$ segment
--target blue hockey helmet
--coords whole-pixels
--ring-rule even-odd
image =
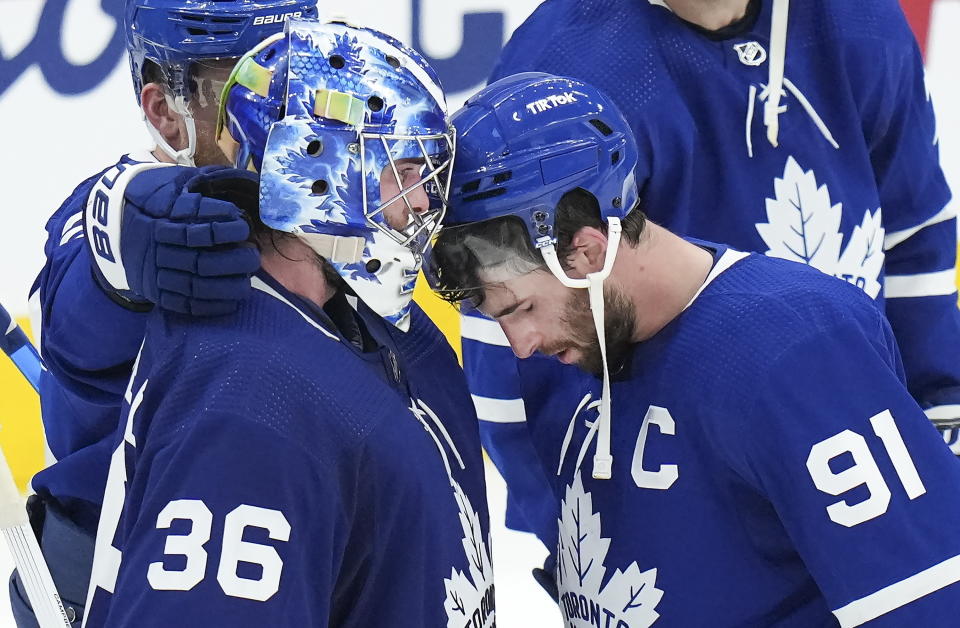
[[[638,197],[635,174],[638,157],[637,145],[629,125],[610,98],[597,89],[579,80],[542,73],[531,72],[512,75],[495,82],[469,99],[463,108],[452,115],[452,122],[458,130],[458,153],[451,189],[450,210],[445,221],[446,226],[475,222],[514,214],[524,221],[534,244],[539,248],[556,242],[554,223],[557,204],[564,194],[575,188],[583,188],[597,198],[603,219],[622,218],[635,206]]]
[[[450,300],[481,298],[486,287],[546,267],[564,286],[587,290],[601,356],[603,381],[593,478],[610,479],[613,459],[610,453],[610,378],[605,337],[604,282],[613,270],[621,234],[620,220],[637,206],[638,194],[635,172],[639,156],[636,141],[625,118],[611,100],[599,90],[578,80],[541,73],[525,73],[503,78],[475,95],[451,118],[458,131],[458,153],[452,184],[450,209],[437,242],[437,265],[427,274],[433,286]],[[607,225],[607,245],[602,268],[582,278],[570,277],[557,258],[556,212],[562,196],[578,188],[592,194]],[[494,220],[507,217],[517,217],[525,229],[515,225],[516,221]]]
[[[408,326],[410,302],[416,279],[445,212],[455,146],[442,89],[435,72],[418,53],[379,31],[338,23],[289,20],[285,34],[274,36],[247,53],[233,70],[222,95],[218,135],[225,129],[235,143],[235,166],[260,171],[260,217],[269,228],[296,234],[329,262],[367,305],[403,331]]]
[[[125,25],[126,45],[138,105],[144,82],[144,68],[147,61],[155,63],[170,92],[172,106],[187,120],[190,145],[182,151],[173,150],[148,122],[148,127],[157,143],[176,160],[192,166],[196,132],[188,105],[191,94],[191,69],[196,63],[216,59],[236,59],[267,37],[282,30],[284,22],[289,18],[317,16],[316,0],[126,0]]]

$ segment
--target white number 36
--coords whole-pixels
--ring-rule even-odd
[[[216,577],[223,591],[229,596],[265,602],[278,591],[283,564],[282,560],[274,547],[241,540],[246,527],[255,527],[267,530],[272,540],[287,542],[292,528],[281,511],[246,505],[241,505],[225,516],[222,549]],[[168,535],[163,554],[185,556],[186,564],[181,570],[167,570],[162,561],[149,564],[147,575],[148,581],[154,589],[188,591],[201,582],[205,576],[208,556],[204,546],[210,539],[213,515],[202,500],[182,499],[169,502],[158,515],[156,528],[168,529],[174,520],[187,520],[191,522],[190,534],[183,535]],[[258,579],[243,578],[236,573],[239,561],[259,565],[263,571]]]
[[[826,511],[831,520],[848,528],[885,514],[891,498],[891,492],[863,436],[850,430],[844,431],[814,445],[806,461],[807,468],[816,487],[820,490],[831,495],[838,495],[864,485],[869,492],[869,497],[852,505],[843,499],[827,506]],[[881,442],[907,495],[911,500],[923,495],[926,491],[889,409],[870,418],[874,432]],[[853,465],[840,472],[834,472],[830,467],[830,461],[845,454],[851,454]]]

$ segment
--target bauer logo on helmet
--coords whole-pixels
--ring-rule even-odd
[[[264,15],[255,17],[253,24],[256,25],[264,25],[283,22],[289,19],[294,19],[302,17],[302,12],[298,11],[296,12],[292,12],[280,14]]]

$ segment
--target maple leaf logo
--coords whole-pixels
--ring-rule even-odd
[[[843,234],[841,229],[842,203],[832,204],[827,186],[818,184],[813,170],[804,171],[792,156],[787,160],[782,178],[774,178],[775,198],[766,198],[767,223],[756,223],[756,228],[768,248],[766,255],[803,263],[856,285],[874,299],[879,294],[881,286],[878,280],[884,262],[882,215],[880,207],[873,213],[867,210],[860,225],[855,226],[849,241],[841,253]]]
[[[664,592],[656,587],[657,568],[641,571],[635,561],[624,571],[617,569],[603,586],[606,570],[605,562],[611,539],[602,537],[600,514],[593,511],[592,495],[585,491],[579,470],[571,485],[567,487],[561,507],[561,517],[558,521],[560,534],[558,543],[557,582],[560,594],[560,607],[569,628],[595,626],[590,617],[606,618],[609,626],[626,624],[633,628],[645,628],[650,626],[660,617],[656,610]]]
[[[468,561],[469,577],[461,571],[451,568],[451,578],[444,580],[447,596],[445,604],[448,618],[447,628],[462,628],[468,621],[470,626],[495,626],[495,605],[493,601],[493,582],[491,562],[488,548],[490,540],[484,542],[480,520],[469,499],[458,483],[453,480],[452,484],[460,513],[460,520],[464,534],[462,542]],[[481,621],[473,621],[475,615]]]
[[[418,399],[412,399],[409,409],[430,436],[436,446],[444,464],[459,512],[459,518],[463,533],[462,544],[468,563],[468,575],[452,566],[450,578],[443,579],[446,596],[444,604],[448,619],[447,628],[495,628],[496,622],[493,577],[489,548],[491,544],[489,537],[484,541],[481,521],[468,496],[453,476],[450,458],[440,439],[446,441],[461,469],[465,469],[462,459],[440,419],[426,403]],[[437,425],[437,432],[432,426]]]

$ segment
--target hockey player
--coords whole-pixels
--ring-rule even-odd
[[[125,13],[126,40],[136,96],[156,147],[151,153],[123,155],[116,163],[81,183],[47,222],[46,262],[32,289],[31,301],[40,300],[40,347],[48,370],[41,379],[41,405],[47,441],[57,462],[32,478],[37,496],[30,503],[31,517],[70,617],[82,616],[97,524],[112,444],[110,438],[118,426],[121,401],[152,305],[199,315],[230,311],[250,290],[250,276],[259,266],[257,251],[246,243],[249,230],[235,207],[209,198],[193,204],[196,195],[182,189],[185,173],[166,166],[172,163],[206,165],[229,163],[214,139],[219,93],[235,60],[265,38],[282,30],[283,20],[291,16],[317,16],[315,0],[128,0]],[[14,615],[20,627],[36,625],[19,584],[13,579],[10,590]]]
[[[434,248],[435,285],[449,300],[471,303],[500,324],[512,350],[522,359],[539,352],[600,377],[602,396],[581,394],[574,384],[551,392],[546,409],[527,419],[541,466],[549,471],[559,535],[555,575],[565,626],[858,626],[954,626],[960,591],[960,466],[906,388],[900,357],[888,322],[861,289],[799,264],[677,236],[647,220],[641,208],[658,209],[636,186],[644,167],[628,124],[611,100],[583,82],[530,72],[496,81],[452,117],[459,134],[450,210]],[[524,386],[542,384],[549,358],[523,362]]]
[[[261,173],[258,200],[256,175],[246,170],[196,172],[195,190],[248,209],[253,220],[253,237],[262,252],[262,269],[253,278],[253,294],[230,316],[201,319],[158,310],[152,314],[124,404],[99,527],[86,626],[407,626],[494,627],[495,615],[479,433],[466,385],[451,347],[411,298],[419,268],[443,215],[455,143],[436,74],[418,54],[379,32],[344,25],[290,20],[285,35],[271,38],[240,61],[226,86],[223,120],[238,145],[227,153]]]
[[[518,28],[504,50],[492,80],[522,71],[543,71],[582,79],[607,93],[625,114],[642,150],[637,178],[651,220],[676,232],[807,264],[861,287],[885,311],[902,352],[909,391],[960,454],[954,426],[960,416],[960,328],[955,281],[956,219],[939,163],[936,125],[918,48],[896,0],[819,0],[789,3],[783,0],[547,0]],[[486,449],[505,476],[510,491],[508,525],[538,532],[552,528],[552,506],[537,496],[549,493],[543,471],[523,464],[530,459],[524,420],[547,410],[549,394],[569,384],[558,372],[556,385],[520,386],[524,377],[497,327],[480,318],[464,319],[463,363],[478,408]]]

